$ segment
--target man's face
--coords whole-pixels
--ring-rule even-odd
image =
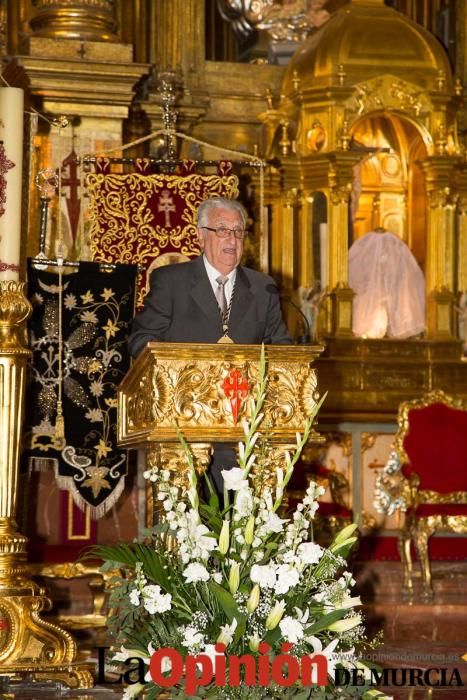
[[[223,275],[229,274],[240,262],[243,251],[243,240],[237,239],[231,231],[227,238],[220,238],[214,231],[210,231],[205,228],[201,227],[198,230],[198,238],[201,248],[210,264]],[[244,229],[244,226],[241,215],[237,212],[224,208],[212,209],[208,216],[207,226],[214,228],[224,227],[230,229]]]

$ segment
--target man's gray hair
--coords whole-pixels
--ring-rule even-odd
[[[197,215],[197,224],[199,228],[201,228],[208,225],[208,220],[210,212],[216,209],[227,209],[238,213],[241,216],[245,229],[248,221],[248,215],[243,205],[239,201],[232,199],[220,197],[214,197],[204,201],[198,206]]]

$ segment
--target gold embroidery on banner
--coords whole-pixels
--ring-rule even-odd
[[[238,197],[238,179],[235,175],[225,176],[194,174],[185,176],[158,174],[151,175],[133,174],[92,174],[87,175],[86,181],[89,197],[90,243],[93,261],[101,262],[137,263],[146,269],[153,260],[166,251],[167,246],[192,259],[200,253],[196,235],[196,208],[202,200],[215,195],[233,198]],[[171,226],[175,214],[174,196],[182,198],[186,204],[179,224]],[[149,200],[159,195],[159,214],[163,214],[165,226],[155,223],[156,213],[150,210]],[[141,306],[147,291],[141,286],[141,274],[138,279],[137,306]]]

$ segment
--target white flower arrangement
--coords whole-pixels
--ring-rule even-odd
[[[286,454],[285,463],[277,466],[277,479],[274,488],[268,488],[252,473],[259,456],[253,450],[260,438],[259,431],[266,388],[264,354],[259,385],[250,423],[244,423],[245,440],[239,445],[239,467],[224,472],[224,503],[222,507],[212,488],[209,503],[200,503],[196,473],[190,451],[184,442],[187,462],[188,484],[185,490],[173,487],[169,471],[148,470],[143,476],[155,484],[165,521],[154,529],[144,543],[95,548],[94,552],[105,560],[107,568],[119,568],[125,575],[114,580],[111,604],[117,608],[116,617],[110,621],[116,644],[124,644],[114,660],[121,661],[126,648],[148,661],[148,649],[174,648],[184,656],[204,654],[213,659],[220,654],[214,647],[221,642],[225,647],[225,655],[257,654],[262,641],[269,645],[271,655],[280,654],[284,642],[294,646],[288,653],[298,659],[318,653],[328,660],[329,686],[305,688],[299,684],[286,688],[272,684],[267,687],[198,687],[196,698],[329,698],[335,666],[360,668],[355,649],[365,638],[361,614],[355,611],[361,600],[350,595],[354,580],[346,568],[345,557],[356,540],[356,525],[347,526],[326,549],[313,541],[313,520],[323,488],[312,482],[290,519],[280,512],[285,491],[301,451],[309,438],[312,424],[321,402],[307,421],[302,435],[297,434],[297,446],[293,455]],[[368,687],[339,688],[339,697],[384,697],[380,692]],[[161,696],[164,690],[148,675],[138,691],[151,700]],[[186,698],[182,686],[170,688],[170,698]],[[167,547],[167,536],[176,545]],[[126,697],[137,697],[132,688]]]

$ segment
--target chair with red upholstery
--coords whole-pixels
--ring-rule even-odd
[[[403,490],[406,503],[406,515],[399,539],[399,549],[404,568],[404,588],[408,593],[412,593],[412,572],[411,543],[413,543],[420,563],[424,597],[432,597],[431,572],[428,549],[428,542],[431,535],[439,530],[446,530],[458,533],[467,533],[467,406],[439,391],[434,391],[421,399],[405,402],[399,406],[398,427],[395,442],[395,448],[402,465],[401,471],[409,486]]]

